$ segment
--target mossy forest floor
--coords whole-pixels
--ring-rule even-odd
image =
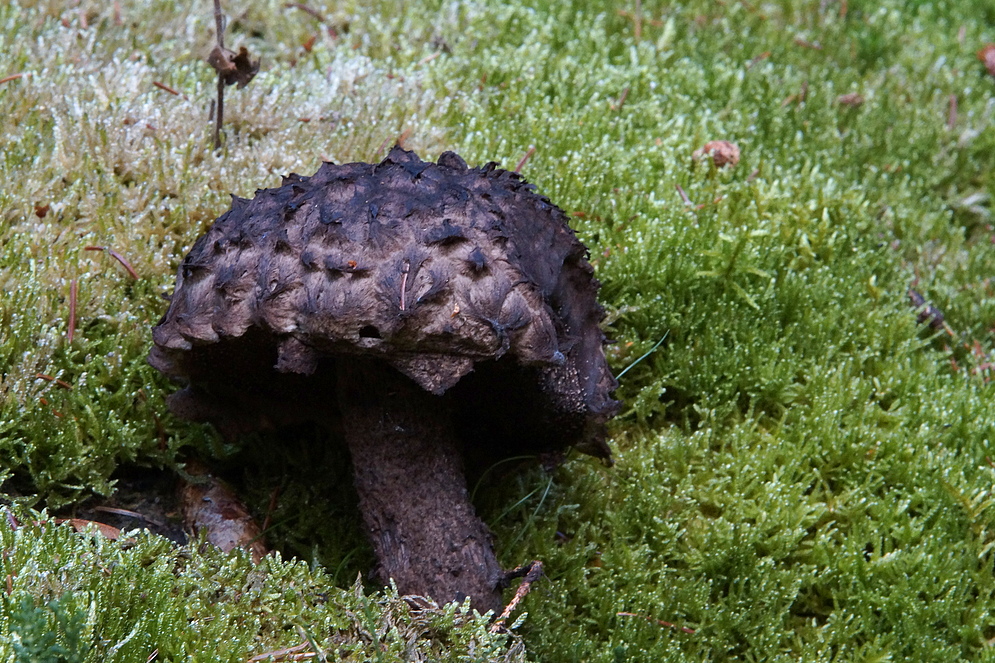
[[[975,54],[995,37],[995,7],[987,0],[774,0],[425,2],[225,1],[229,44],[262,57],[262,71],[247,88],[227,92],[224,150],[213,152],[208,112],[217,79],[203,60],[214,39],[210,2],[17,0],[0,5],[0,470],[5,508],[0,511],[0,659],[7,661],[236,661],[298,645],[315,660],[394,661],[920,661],[995,660],[995,219],[995,80]],[[363,580],[373,561],[359,526],[346,456],[314,430],[297,430],[226,443],[209,428],[172,419],[163,400],[173,388],[145,363],[152,325],[163,312],[179,259],[235,194],[247,197],[289,172],[313,173],[322,161],[377,160],[398,139],[427,158],[452,148],[474,165],[494,160],[511,169],[534,146],[522,173],[572,217],[602,280],[612,365],[621,372],[622,415],[612,424],[613,468],[577,454],[549,474],[534,464],[498,466],[472,485],[476,505],[494,531],[504,566],[542,559],[548,576],[535,586],[511,635],[488,635],[487,622],[455,607],[420,611]],[[116,542],[53,524],[145,472],[172,473],[189,450],[214,460],[259,515],[273,508],[267,538],[280,553],[254,568],[245,557],[133,531]],[[743,152],[739,165],[719,169],[691,154],[709,140],[732,140]],[[917,323],[910,286],[945,315],[946,329]],[[134,265],[135,279],[109,254],[84,247],[109,247]],[[71,289],[76,291],[74,339],[68,342]]]

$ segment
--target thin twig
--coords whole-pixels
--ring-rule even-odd
[[[40,373],[36,373],[35,377],[38,379],[42,379],[54,383],[58,386],[64,389],[68,390],[72,390],[72,386],[68,383],[62,380],[49,375]]]
[[[175,96],[185,96],[175,89],[157,81],[153,81],[153,85],[158,88],[167,92]]]
[[[223,74],[219,71],[218,75],[217,92],[217,106],[215,118],[214,146],[216,151],[221,149],[221,129],[223,121],[223,115],[224,93],[225,83]],[[223,36],[224,26],[224,18],[221,9],[220,0],[214,0],[214,14],[216,26],[216,40],[218,49],[222,52],[224,51],[224,40]]]
[[[8,524],[12,530],[16,530],[20,528],[21,524],[14,515],[14,514],[7,509],[4,509]]]
[[[386,137],[375,152],[375,156],[380,154],[386,147],[391,140],[390,136]]]
[[[948,104],[947,129],[953,130],[956,125],[958,117],[958,102],[956,94],[950,94]]]
[[[139,277],[137,273],[129,262],[120,254],[109,247],[95,246],[88,246],[84,247],[84,251],[103,251],[107,253],[124,267],[125,269],[132,278],[137,280]]]
[[[631,88],[627,86],[623,91],[620,96],[615,102],[610,104],[610,109],[613,111],[619,111],[624,104]]]
[[[18,73],[10,75],[0,79],[0,84],[2,84],[28,76],[30,76],[30,73],[25,73],[21,72],[23,73]]]
[[[440,56],[441,52],[437,51],[423,58],[416,63],[416,67],[427,63],[435,59]]]
[[[69,316],[67,334],[67,340],[69,344],[72,344],[74,339],[76,324],[76,314],[78,290],[78,284],[76,279],[72,279],[70,283],[69,310]]]
[[[531,589],[532,584],[539,580],[543,574],[543,566],[542,562],[538,560],[534,560],[529,564],[519,567],[508,574],[509,578],[520,577],[525,577],[516,591],[514,596],[498,618],[489,629],[491,633],[496,633],[502,628],[503,624],[522,600],[527,596]]]
[[[405,128],[397,138],[396,141],[396,145],[402,148],[405,148],[405,145],[412,132],[410,128]]]
[[[272,657],[275,661],[291,655],[304,651],[309,647],[309,643],[306,641],[298,645],[292,647],[266,652],[252,657],[248,659],[248,663],[254,663],[265,660]]]
[[[810,42],[801,38],[795,38],[794,43],[799,46],[813,50],[822,50],[822,45],[817,42]]]
[[[111,514],[134,518],[147,521],[150,519],[137,512],[125,509],[115,507],[99,506],[94,506],[93,510]]]
[[[514,170],[515,173],[520,173],[527,162],[536,151],[535,145],[530,145],[523,157],[519,161],[516,166]]]
[[[772,51],[764,51],[750,60],[747,64],[746,67],[748,70],[757,64],[764,60],[768,58],[772,55]]]
[[[265,517],[261,529],[264,534],[268,531],[272,521],[272,516],[275,510],[280,494],[282,491],[282,486],[278,485],[272,492]]]
[[[296,8],[310,15],[323,24],[327,22],[324,16],[316,10],[302,3],[292,2],[288,2],[283,5],[287,8]]]
[[[224,49],[224,39],[223,35],[224,29],[224,17],[221,9],[220,0],[214,0],[214,15],[216,27],[216,39],[217,45],[220,49]]]
[[[694,204],[683,189],[679,184],[675,184],[675,187],[685,205],[688,206],[694,206]]]
[[[687,627],[679,626],[669,622],[644,615],[627,612],[617,612],[616,616],[625,616],[641,618],[653,623],[655,623],[661,626],[672,628],[690,634],[694,634],[695,630]]]

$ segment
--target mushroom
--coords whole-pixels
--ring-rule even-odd
[[[502,572],[494,553],[491,534],[469,503],[463,456],[559,453],[571,446],[609,460],[604,424],[619,409],[610,392],[617,386],[604,357],[596,281],[584,247],[566,223],[566,215],[516,174],[489,165],[471,170],[456,153],[444,152],[436,165],[396,146],[382,163],[323,164],[312,178],[290,174],[279,188],[259,190],[252,200],[237,198],[182,260],[168,310],[154,329],[149,363],[186,386],[168,399],[171,410],[180,417],[211,422],[227,435],[311,420],[341,432],[351,453],[356,490],[383,581],[393,579],[401,593],[429,596],[444,602],[469,598],[479,610],[500,609]]]

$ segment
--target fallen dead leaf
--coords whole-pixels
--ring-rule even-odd
[[[732,166],[737,165],[740,159],[740,148],[734,143],[724,140],[708,141],[704,146],[694,151],[692,155],[697,161],[709,156],[717,167]]]
[[[179,491],[184,521],[187,527],[195,533],[206,531],[206,540],[226,552],[238,547],[248,550],[254,563],[258,563],[269,552],[262,540],[262,531],[247,509],[227,484],[210,474],[206,468],[195,462],[187,462],[186,472],[194,477],[196,481],[185,481]]]
[[[238,53],[216,45],[208,56],[207,61],[222,77],[226,86],[237,84],[238,89],[244,88],[254,77],[259,72],[260,60],[252,61],[246,47],[241,46]]]
[[[985,66],[989,74],[995,77],[995,43],[989,43],[982,47],[977,53],[978,58]]]
[[[118,540],[120,536],[120,530],[114,527],[99,522],[76,518],[69,518],[67,519],[56,519],[57,524],[67,523],[77,532],[85,532],[94,527],[104,538],[111,540]]]
[[[839,105],[854,108],[861,106],[865,100],[863,96],[857,93],[849,93],[838,96],[836,101]]]

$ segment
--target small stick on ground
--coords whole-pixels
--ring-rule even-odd
[[[617,15],[621,17],[626,18],[633,22],[633,32],[635,41],[637,42],[641,41],[643,20],[641,0],[636,0],[634,11],[631,12],[626,10],[617,10]]]
[[[0,84],[2,84],[15,80],[19,79],[26,76],[30,76],[30,73],[17,73],[1,78],[0,79]]]
[[[377,149],[374,154],[379,155],[386,147],[391,140],[391,136],[387,136]]]
[[[522,600],[527,596],[531,589],[532,584],[539,580],[543,574],[543,564],[540,560],[535,560],[530,563],[519,567],[508,573],[507,578],[524,577],[513,598],[504,609],[496,621],[490,626],[490,633],[496,633],[502,628],[504,623]]]
[[[153,81],[153,85],[158,88],[162,90],[175,96],[179,96],[187,100],[187,96],[177,90],[158,81]]]
[[[137,519],[162,526],[154,520],[138,512],[122,508],[105,506],[96,506],[92,508],[95,511]]]
[[[614,102],[610,104],[610,109],[617,112],[621,109],[625,102],[631,88],[627,86],[622,92],[619,98]]]
[[[437,51],[423,58],[416,63],[416,67],[427,63],[439,57],[441,53]]]
[[[321,23],[326,23],[325,17],[320,12],[302,3],[292,2],[288,2],[283,5],[287,8],[296,8],[310,15]]]
[[[11,530],[16,530],[20,528],[21,524],[13,514],[8,510],[4,508],[5,517],[6,515],[7,522]]]
[[[276,486],[271,493],[266,513],[261,529],[264,535],[269,529],[272,522],[272,517],[277,505],[279,497],[282,491],[282,485]]]
[[[225,84],[224,75],[219,71],[218,75],[217,92],[217,105],[215,119],[214,146],[216,151],[221,149],[221,129],[223,121],[223,114],[224,92]],[[220,0],[214,0],[214,14],[216,26],[216,36],[217,48],[223,52],[224,48],[223,29],[224,31],[224,20],[221,9]]]
[[[98,246],[88,246],[84,247],[84,251],[103,251],[108,253],[113,258],[122,265],[131,277],[137,280],[139,277],[137,273],[129,262],[120,254],[108,247]]]
[[[78,291],[78,283],[76,279],[72,279],[70,283],[69,308],[69,316],[67,334],[67,340],[69,344],[73,343],[76,325],[76,314]]]
[[[304,642],[296,646],[262,653],[248,659],[247,663],[255,663],[267,660],[279,661],[288,660],[302,660],[305,658],[310,658],[315,656],[314,652],[308,652],[302,656],[301,654],[310,646],[310,642]]]
[[[694,204],[683,189],[679,184],[675,184],[675,187],[682,200],[686,206],[694,206]]]
[[[62,380],[49,375],[40,373],[36,373],[35,378],[42,379],[54,383],[58,386],[64,389],[68,390],[72,390],[72,386],[68,383]]]
[[[527,162],[536,151],[535,145],[530,145],[528,149],[524,155],[519,161],[516,166],[514,170],[515,173],[520,173],[523,168]]]
[[[659,625],[681,631],[690,634],[694,634],[695,630],[690,628],[676,625],[672,623],[654,618],[649,616],[626,612],[617,612],[616,615],[620,616],[637,617]]]

